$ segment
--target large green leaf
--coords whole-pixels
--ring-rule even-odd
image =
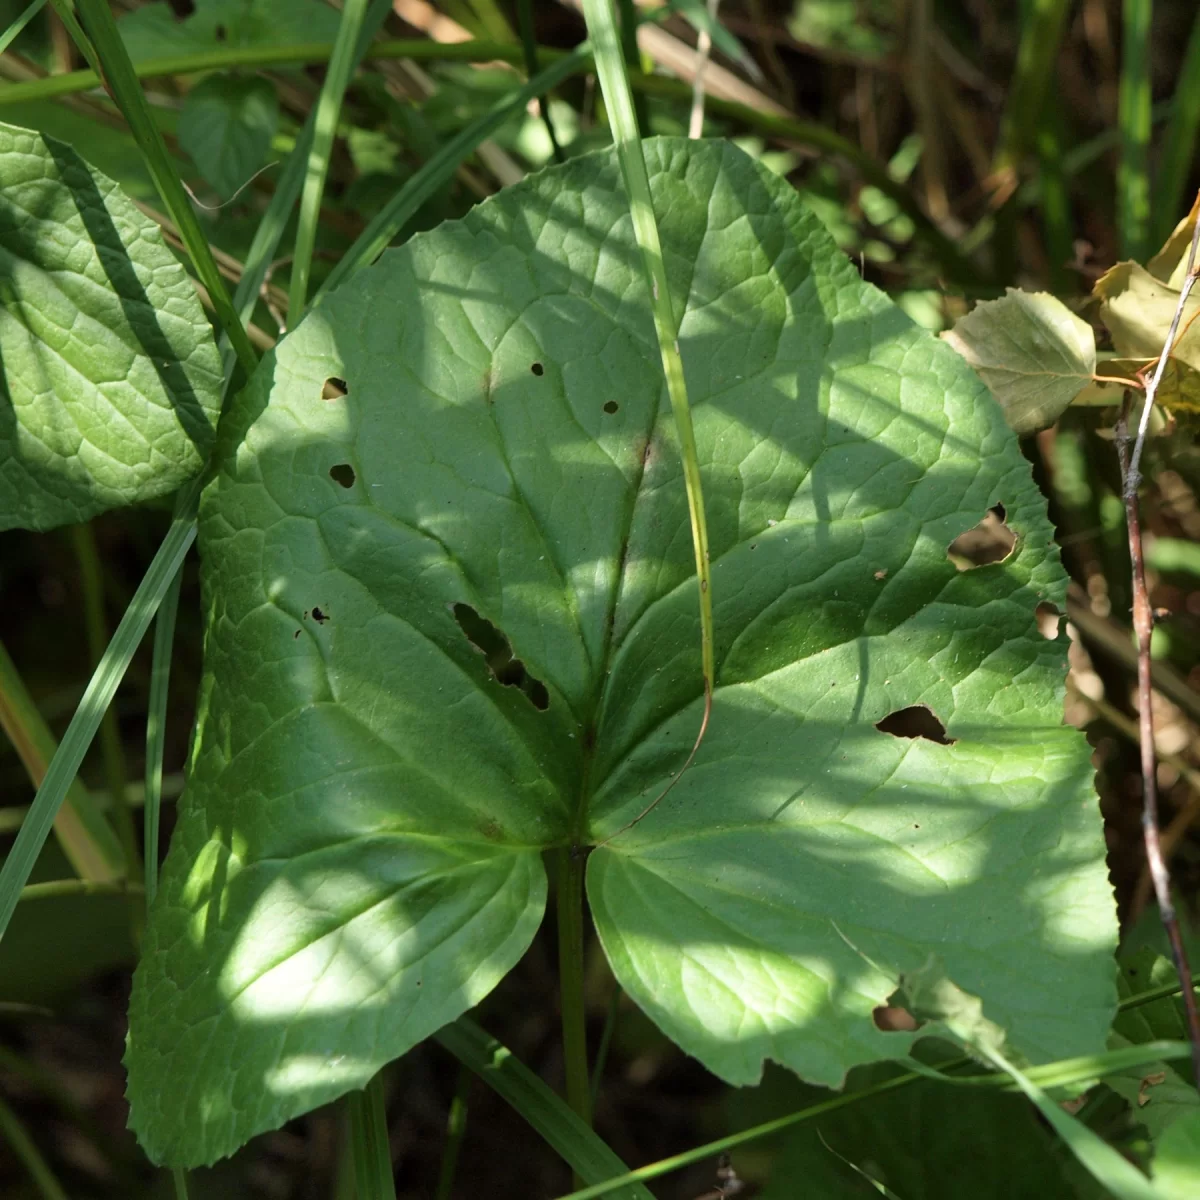
[[[0,529],[22,526],[41,530],[169,492],[200,470],[208,454],[220,398],[220,363],[212,333],[188,276],[166,246],[156,225],[136,209],[113,182],[93,169],[69,146],[29,130],[0,124],[0,379]]]
[[[218,473],[201,506],[207,660],[191,776],[131,998],[130,1119],[153,1158],[196,1164],[227,1153],[252,1134],[346,1091],[482,996],[526,948],[543,913],[543,848],[593,844],[587,877],[594,920],[620,983],[681,1046],[732,1082],[753,1081],[770,1057],[819,1082],[839,1084],[851,1065],[903,1053],[911,1036],[877,1030],[871,1011],[933,953],[1033,1060],[1101,1050],[1112,1013],[1114,918],[1086,742],[1060,722],[1065,647],[1037,634],[1036,604],[1062,602],[1063,582],[1041,499],[1002,415],[964,362],[863,282],[788,186],[729,145],[659,140],[646,145],[705,476],[718,646],[713,722],[694,765],[646,818],[626,831],[682,766],[702,713],[697,605],[683,484],[650,316],[615,159],[603,153],[545,172],[383,258],[318,307],[264,362],[222,426]],[[959,572],[946,547],[1000,503],[1018,543],[1006,561]],[[893,735],[875,724],[916,704],[940,716],[952,744]]]

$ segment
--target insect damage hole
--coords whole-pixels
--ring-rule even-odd
[[[1048,602],[1040,602],[1035,609],[1035,617],[1039,633],[1048,640],[1056,640],[1061,630],[1061,625],[1064,615],[1052,604]]]
[[[604,413],[611,415],[619,411],[619,405],[615,400],[610,400],[602,406]]]
[[[331,401],[347,397],[348,393],[348,386],[345,380],[340,378],[331,376],[325,380],[322,389],[322,400]]]
[[[531,675],[521,660],[514,657],[510,641],[497,627],[465,603],[456,603],[451,607],[455,619],[466,638],[485,658],[490,673],[501,685],[518,688],[539,711],[545,711],[549,705],[549,693],[544,683]]]
[[[997,504],[988,510],[983,519],[975,526],[956,537],[947,548],[947,556],[959,571],[963,571],[1006,560],[1013,552],[1017,540],[1016,536],[1006,523],[1006,512],[1003,504]]]
[[[329,476],[342,487],[347,489],[352,488],[356,480],[356,473],[349,463],[340,463],[330,467]]]
[[[892,736],[913,739],[922,738],[944,746],[954,744],[955,739],[948,737],[945,726],[927,705],[913,705],[893,712],[875,724],[876,729]]]
[[[544,373],[544,365],[540,362],[535,362],[531,364],[531,372],[536,376],[541,377]]]

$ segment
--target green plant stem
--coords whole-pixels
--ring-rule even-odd
[[[563,847],[558,852],[557,895],[557,916],[562,1033],[565,1065],[567,1102],[584,1123],[591,1124],[590,1075],[586,1039],[586,1017],[584,999],[584,918],[583,914],[585,855],[577,849]]]
[[[347,1098],[351,1150],[354,1167],[357,1200],[395,1200],[394,1176],[391,1161],[386,1115],[386,1096],[382,1071],[375,1075],[364,1089],[351,1092]]]
[[[62,879],[26,885],[21,891],[19,899],[23,902],[83,895],[143,895],[142,883],[123,880],[96,882],[78,879]]]
[[[539,73],[538,50],[535,37],[532,0],[519,0],[518,13],[521,38],[527,76],[532,79]],[[562,164],[565,160],[562,148],[558,140],[549,109],[549,97],[544,92],[535,97],[539,114],[546,128],[551,144],[555,162]]]
[[[144,882],[147,906],[152,902],[157,890],[158,875],[160,814],[162,795],[163,760],[171,659],[182,577],[182,566],[172,580],[155,617],[155,628],[146,729],[146,752],[144,806]]]
[[[298,323],[305,306],[322,196],[345,91],[355,64],[354,47],[366,13],[367,0],[346,0],[325,80],[318,99],[312,139],[304,182],[293,257],[288,309],[289,328]]]
[[[181,1168],[174,1168],[171,1173],[175,1192],[176,1200],[189,1200],[189,1193],[187,1179],[187,1172]]]
[[[208,243],[169,156],[157,124],[149,108],[107,0],[79,0],[79,5],[91,42],[104,64],[106,84],[141,150],[144,162],[187,250],[198,278],[207,290],[224,331],[234,347],[243,370],[249,375],[257,364],[257,357],[231,302]]]
[[[1184,214],[1185,189],[1195,158],[1197,134],[1200,129],[1200,10],[1198,10],[1179,72],[1162,145],[1163,149],[1154,190],[1154,219],[1155,241],[1162,244]]]
[[[93,797],[76,777],[69,782],[64,803],[53,820],[56,836],[71,866],[83,879],[95,882],[110,881],[125,876],[125,858],[118,838]],[[40,786],[56,751],[57,743],[5,648],[0,643],[0,727],[10,740],[35,787]]]
[[[1151,124],[1150,83],[1150,36],[1152,0],[1123,0],[1122,55],[1118,119],[1121,135],[1121,155],[1118,170],[1117,190],[1118,194],[1117,228],[1122,256],[1142,261],[1147,257],[1150,214],[1149,148]]]
[[[459,1157],[466,1130],[468,1111],[467,1101],[473,1076],[465,1066],[461,1066],[455,1093],[451,1103],[447,1121],[447,1135],[441,1165],[435,1200],[451,1200]]]
[[[434,1035],[435,1040],[513,1107],[548,1144],[587,1182],[596,1183],[628,1170],[620,1158],[539,1078],[520,1063],[508,1049],[467,1018],[460,1018]],[[616,1188],[614,1194],[620,1200],[653,1200],[651,1193],[641,1184],[626,1184]]]
[[[4,1101],[0,1099],[0,1135],[8,1144],[14,1155],[24,1167],[44,1200],[70,1200],[66,1192],[59,1183],[27,1131],[14,1112]]]
[[[45,6],[46,0],[33,0],[25,9],[0,35],[0,54],[3,54],[29,23],[41,10]]]
[[[136,833],[126,795],[126,767],[123,747],[115,713],[110,706],[104,712],[99,731],[100,745],[107,785],[112,801],[111,816],[124,853],[127,879],[140,882],[142,868]],[[104,590],[101,564],[92,524],[72,526],[71,535],[80,575],[81,595],[90,663],[94,670],[104,654],[109,638],[104,608]]]

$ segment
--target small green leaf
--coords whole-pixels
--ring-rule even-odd
[[[220,401],[220,365],[213,336],[190,279],[163,241],[159,228],[139,211],[112,181],[90,167],[71,147],[32,131],[0,124],[0,158],[5,164],[0,196],[0,528],[46,529],[170,492],[199,471],[207,457]]]
[[[1011,428],[1018,433],[1030,433],[1052,425],[1071,402],[1090,383],[1096,367],[1096,343],[1090,326],[1049,293],[1029,293],[1008,287],[1004,298],[982,302],[941,336],[972,365],[999,403]]]
[[[1153,1175],[1155,1183],[1164,1200],[1194,1200],[1200,1193],[1200,1109],[1175,1122],[1157,1143],[1153,1163]]]
[[[187,93],[180,113],[178,131],[180,145],[190,154],[201,174],[226,201],[248,182],[265,161],[278,124],[279,110],[276,90],[268,80],[222,73],[208,76]]]
[[[223,47],[241,47],[333,42],[339,23],[338,12],[317,0],[197,0],[190,15],[181,19],[176,17],[169,4],[159,0],[125,14],[117,24],[130,55],[135,62]]]

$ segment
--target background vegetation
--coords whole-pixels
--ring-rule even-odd
[[[647,28],[635,84],[644,131],[686,134],[700,70],[706,135],[731,137],[794,185],[861,270],[921,324],[937,332],[1008,285],[1052,292],[1092,319],[1091,286],[1114,261],[1149,258],[1187,210],[1200,180],[1194,146],[1200,117],[1200,18],[1185,0],[1024,0],[724,0],[711,65],[698,69],[696,4]],[[142,897],[119,893],[48,895],[22,904],[0,951],[0,1195],[170,1196],[171,1178],[149,1167],[126,1130],[121,1049]],[[134,63],[177,59],[145,80],[153,112],[225,277],[238,281],[255,231],[323,81],[341,7],[289,0],[172,0],[171,5],[114,3]],[[1126,954],[1164,947],[1143,863],[1128,551],[1109,409],[1082,404],[1022,444],[1048,501],[1072,583],[1067,605],[1072,641],[1066,715],[1092,742]],[[382,36],[405,41],[371,57],[351,79],[335,131],[309,294],[408,177],[523,80],[526,62],[517,4],[487,0],[397,0]],[[1037,1181],[1073,1170],[1021,1100],[1005,1096],[963,1125],[955,1096],[927,1096],[924,1107],[884,1096],[802,1134],[757,1141],[735,1152],[735,1173],[766,1197],[878,1195],[855,1167],[875,1156],[902,1198],[982,1195],[980,1179],[1002,1179],[1011,1195],[1042,1194]],[[28,697],[58,737],[171,519],[166,501],[48,534],[0,534],[0,639],[17,672],[0,653],[0,709],[19,710]],[[1172,873],[1185,913],[1195,906],[1200,874],[1200,504],[1195,405],[1185,397],[1156,426],[1147,454],[1143,517],[1152,587],[1159,777]],[[760,1088],[731,1091],[682,1054],[618,994],[594,945],[585,981],[590,1035],[609,1057],[596,1128],[626,1162],[638,1165],[814,1102],[824,1094],[772,1070]],[[424,1044],[386,1072],[390,1143],[405,1195],[550,1196],[570,1189],[570,1174],[514,1112],[434,1044]],[[147,169],[115,106],[90,78],[55,9],[47,5],[0,54],[0,121],[45,131],[72,144],[125,188],[178,244]],[[415,213],[398,240],[454,216],[555,158],[610,144],[594,76],[583,69],[554,89],[547,124],[533,107],[505,121]],[[345,1187],[343,1112],[331,1107],[255,1140],[228,1163],[192,1175],[192,1196],[327,1197]],[[136,862],[151,659],[149,644],[139,652],[81,774]],[[556,1088],[563,1084],[552,927],[481,1007],[480,1022]],[[167,711],[164,797],[178,796],[201,668],[195,565],[184,571]],[[1088,1123],[1134,1159],[1146,1149],[1138,1093],[1099,1088],[1084,1103]],[[12,834],[32,796],[39,751],[0,740],[0,833]],[[290,259],[280,258],[264,283],[249,332],[258,349],[272,345],[287,320]],[[581,13],[566,2],[534,4],[536,42],[545,63],[585,38]],[[661,1184],[661,1196],[719,1195],[733,1177],[711,1156]],[[59,879],[70,872],[55,844],[47,846],[34,878]],[[954,1169],[927,1179],[920,1161],[931,1136]],[[0,0],[0,30],[27,11],[20,0]]]

